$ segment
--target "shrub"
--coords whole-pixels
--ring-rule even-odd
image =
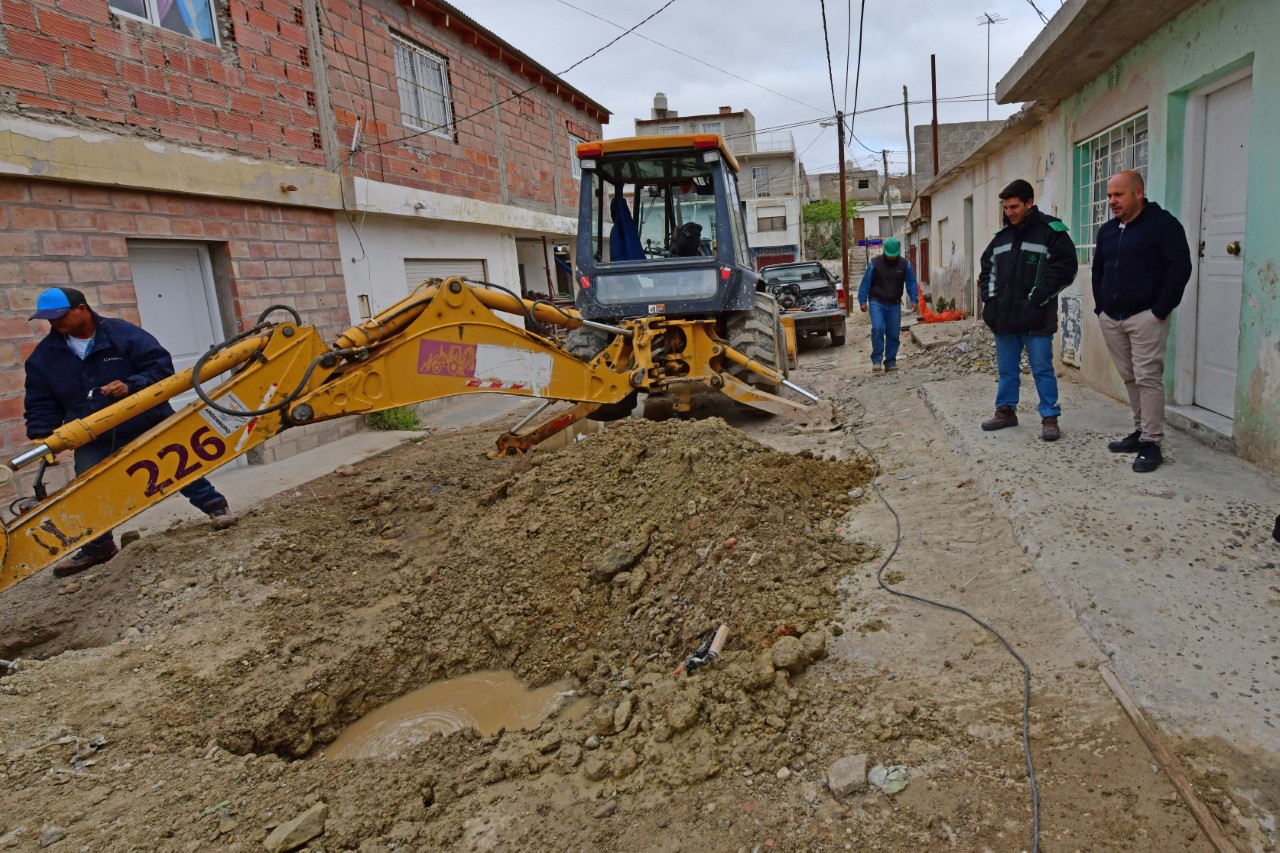
[[[399,430],[414,431],[422,429],[415,407],[408,405],[371,413],[365,416],[366,422],[370,428],[380,430]]]

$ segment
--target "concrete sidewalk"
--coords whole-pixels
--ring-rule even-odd
[[[1274,518],[1280,510],[1280,489],[1275,478],[1239,459],[1177,432],[1166,433],[1165,464],[1152,474],[1132,473],[1132,456],[1108,453],[1106,442],[1132,432],[1129,408],[1079,384],[1060,382],[1063,436],[1057,443],[1041,442],[1030,377],[1024,377],[1020,427],[985,434],[978,424],[991,413],[995,387],[991,377],[972,377],[923,385],[924,399],[959,449],[972,460],[975,476],[1012,522],[1016,534],[1054,590],[1113,661],[1116,672],[1151,714],[1180,735],[1223,739],[1240,751],[1280,754],[1280,667],[1276,657],[1280,602],[1280,547],[1270,537]]]

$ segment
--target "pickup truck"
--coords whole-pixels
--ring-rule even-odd
[[[797,336],[829,334],[832,346],[843,346],[846,341],[847,294],[839,278],[832,275],[817,261],[768,265],[761,268],[758,288],[775,296],[783,313],[793,321]]]

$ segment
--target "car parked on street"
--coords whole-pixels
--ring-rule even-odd
[[[785,316],[793,322],[797,338],[809,335],[829,335],[833,346],[844,346],[846,339],[847,295],[842,282],[817,261],[768,265],[761,268],[758,288],[775,296]]]

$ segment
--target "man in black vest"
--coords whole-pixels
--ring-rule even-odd
[[[867,269],[859,288],[858,299],[861,312],[870,314],[872,348],[871,357],[873,373],[894,370],[900,341],[901,305],[904,286],[914,305],[918,303],[918,287],[913,269],[907,260],[900,257],[901,245],[897,238],[889,237],[883,242],[883,254],[873,259]]]
[[[1025,349],[1039,397],[1038,410],[1042,420],[1041,439],[1055,442],[1060,436],[1058,420],[1061,411],[1053,362],[1053,337],[1057,330],[1057,294],[1072,284],[1078,269],[1075,247],[1063,222],[1040,211],[1034,204],[1034,190],[1029,182],[1019,179],[1012,182],[999,194],[1005,223],[981,256],[980,294],[983,301],[982,318],[995,335],[998,380],[995,415],[981,424],[983,430],[992,431],[1018,425],[1016,410],[1019,398],[1021,353]]]

